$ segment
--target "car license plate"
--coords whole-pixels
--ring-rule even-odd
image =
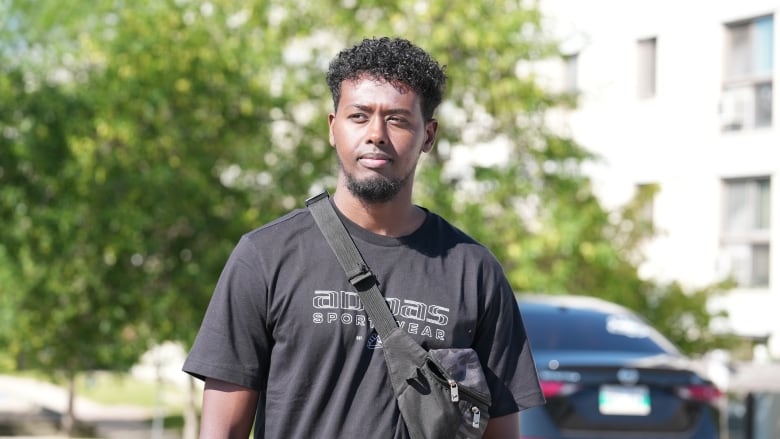
[[[631,386],[609,385],[602,385],[599,394],[599,412],[606,415],[628,415],[641,416],[648,415],[651,410],[651,406],[649,390],[646,386]]]

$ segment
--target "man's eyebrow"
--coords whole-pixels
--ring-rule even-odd
[[[410,115],[414,114],[410,110],[402,108],[392,108],[384,111],[386,113],[393,114]],[[348,106],[361,111],[370,112],[374,111],[373,107],[369,105],[359,104],[352,104]]]

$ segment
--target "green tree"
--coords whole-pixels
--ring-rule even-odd
[[[229,11],[217,9],[207,14],[190,5],[140,3],[138,7],[117,9],[107,2],[69,17],[68,28],[55,27],[44,19],[57,3],[51,1],[33,14],[22,8],[8,11],[19,32],[2,35],[7,43],[0,89],[0,207],[3,220],[2,249],[12,283],[4,284],[2,298],[12,303],[13,315],[1,336],[9,337],[9,353],[17,359],[20,367],[57,371],[72,381],[76,372],[93,369],[126,369],[153,343],[170,339],[191,340],[222,264],[241,232],[279,212],[285,198],[270,197],[271,187],[282,196],[281,186],[306,185],[305,180],[266,183],[268,193],[261,197],[242,181],[249,177],[228,173],[236,163],[256,164],[253,174],[294,166],[288,159],[284,167],[271,164],[271,147],[255,148],[256,144],[266,143],[273,125],[269,115],[275,104],[257,64],[240,60],[247,53],[264,62],[279,56],[277,47],[224,25]]]
[[[449,218],[490,247],[501,260],[516,291],[587,294],[605,297],[636,309],[692,354],[722,343],[710,332],[706,298],[723,288],[719,285],[689,292],[677,285],[661,285],[640,278],[641,246],[654,232],[638,215],[653,188],[619,211],[609,213],[601,206],[580,166],[596,157],[545,124],[549,109],[575,105],[577,97],[549,92],[527,66],[536,61],[559,55],[534,4],[520,1],[332,1],[306,2],[213,0],[205,3],[184,0],[123,2],[104,0],[64,7],[52,0],[33,2],[0,0],[0,13],[8,25],[0,29],[0,299],[0,338],[20,367],[62,371],[67,376],[95,368],[125,369],[151,344],[166,340],[192,341],[222,265],[240,234],[299,205],[307,195],[334,184],[335,162],[327,141],[326,114],[333,108],[323,76],[329,59],[341,48],[369,35],[401,35],[422,45],[448,66],[449,88],[439,115],[442,127],[435,151],[422,162],[416,200]],[[499,164],[465,164],[455,159],[458,150],[471,150],[501,158]]]

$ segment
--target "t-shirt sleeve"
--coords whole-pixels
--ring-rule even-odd
[[[220,276],[194,343],[183,365],[184,371],[200,379],[213,378],[261,391],[265,387],[264,379],[267,375],[269,351],[272,344],[272,339],[266,324],[266,284],[259,274],[260,270],[259,253],[249,238],[245,236],[239,241],[225,265]]]
[[[510,286],[499,265],[495,261],[495,267],[489,268],[486,274],[485,308],[478,326],[473,348],[479,353],[492,396],[491,416],[496,417],[506,415],[545,403],[540,387],[533,357],[517,302]]]

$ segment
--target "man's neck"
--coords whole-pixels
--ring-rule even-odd
[[[392,200],[382,203],[368,203],[352,194],[346,188],[337,188],[333,196],[334,203],[341,213],[354,223],[371,232],[382,236],[399,237],[409,235],[420,227],[424,221],[425,217],[424,211],[411,203],[411,194],[399,193]]]

